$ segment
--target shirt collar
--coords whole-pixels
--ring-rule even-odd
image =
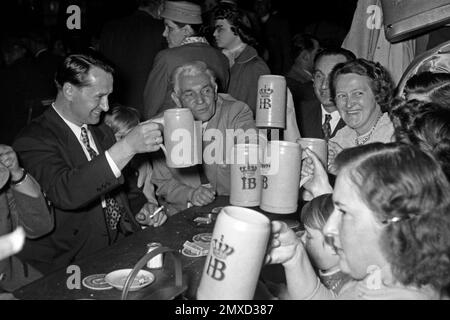
[[[331,115],[332,119],[333,118],[337,116],[339,116],[339,114],[338,110],[336,110],[330,113],[326,111],[326,110],[321,103],[322,114],[324,115],[328,114]]]
[[[75,135],[76,136],[78,140],[80,140],[81,134],[81,127],[86,127],[87,130],[87,125],[85,124],[81,126],[79,126],[68,120],[56,109],[54,103],[52,103],[52,106],[55,111],[68,126]]]

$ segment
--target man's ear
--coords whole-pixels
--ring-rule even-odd
[[[180,100],[176,94],[174,93],[176,92],[172,92],[171,95],[171,97],[174,102],[178,108],[182,108],[183,107]]]
[[[64,96],[68,101],[72,101],[73,99],[74,93],[77,88],[76,88],[71,84],[67,82],[65,83],[64,84],[62,90]]]

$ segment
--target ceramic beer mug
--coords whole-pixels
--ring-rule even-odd
[[[286,95],[287,97],[286,81],[283,76],[271,75],[263,75],[259,77],[258,84],[256,114],[256,126],[259,128],[275,128],[286,129]]]
[[[248,300],[253,299],[257,283],[264,260],[271,231],[270,220],[260,212],[245,208],[229,206],[223,208],[218,216],[212,235],[212,239],[197,293],[197,300]]]
[[[173,109],[169,109],[164,112],[164,117],[163,121],[164,129],[164,143],[161,147],[165,153],[167,166],[173,168],[183,168],[193,166],[202,163],[202,146],[201,121],[194,121],[192,113],[189,109],[183,108],[175,108]]]
[[[262,161],[262,188],[260,208],[270,213],[287,214],[294,213],[297,209],[297,204],[299,193],[299,189],[301,173],[301,149],[299,144],[285,141],[270,141],[267,146],[269,150],[264,153],[264,158]]]
[[[258,206],[260,202],[262,184],[259,160],[259,148],[257,144],[240,144],[233,146],[232,151],[234,158],[231,166],[230,191],[230,204],[237,206],[249,207]]]
[[[328,149],[326,140],[322,139],[312,138],[299,138],[298,140],[297,138],[297,143],[301,145],[302,151],[307,148],[314,152],[318,157],[324,166],[324,168],[327,168],[328,154]]]

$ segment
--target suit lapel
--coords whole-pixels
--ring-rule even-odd
[[[49,108],[45,115],[46,118],[49,123],[49,129],[54,132],[55,136],[59,139],[62,145],[62,149],[68,156],[71,162],[74,167],[79,166],[85,164],[88,160],[79,141],[75,136],[73,132],[64,121],[56,112],[53,108]]]

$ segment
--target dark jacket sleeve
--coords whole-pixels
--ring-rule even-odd
[[[68,146],[61,146],[57,142],[28,134],[29,135],[19,137],[14,144],[14,148],[18,154],[22,164],[39,182],[47,196],[55,207],[64,210],[76,210],[83,207],[96,200],[101,196],[112,190],[123,182],[123,176],[117,179],[114,174],[108,163],[104,153],[98,156],[91,161],[77,167],[70,167],[71,160],[68,155],[63,149],[68,148]]]

